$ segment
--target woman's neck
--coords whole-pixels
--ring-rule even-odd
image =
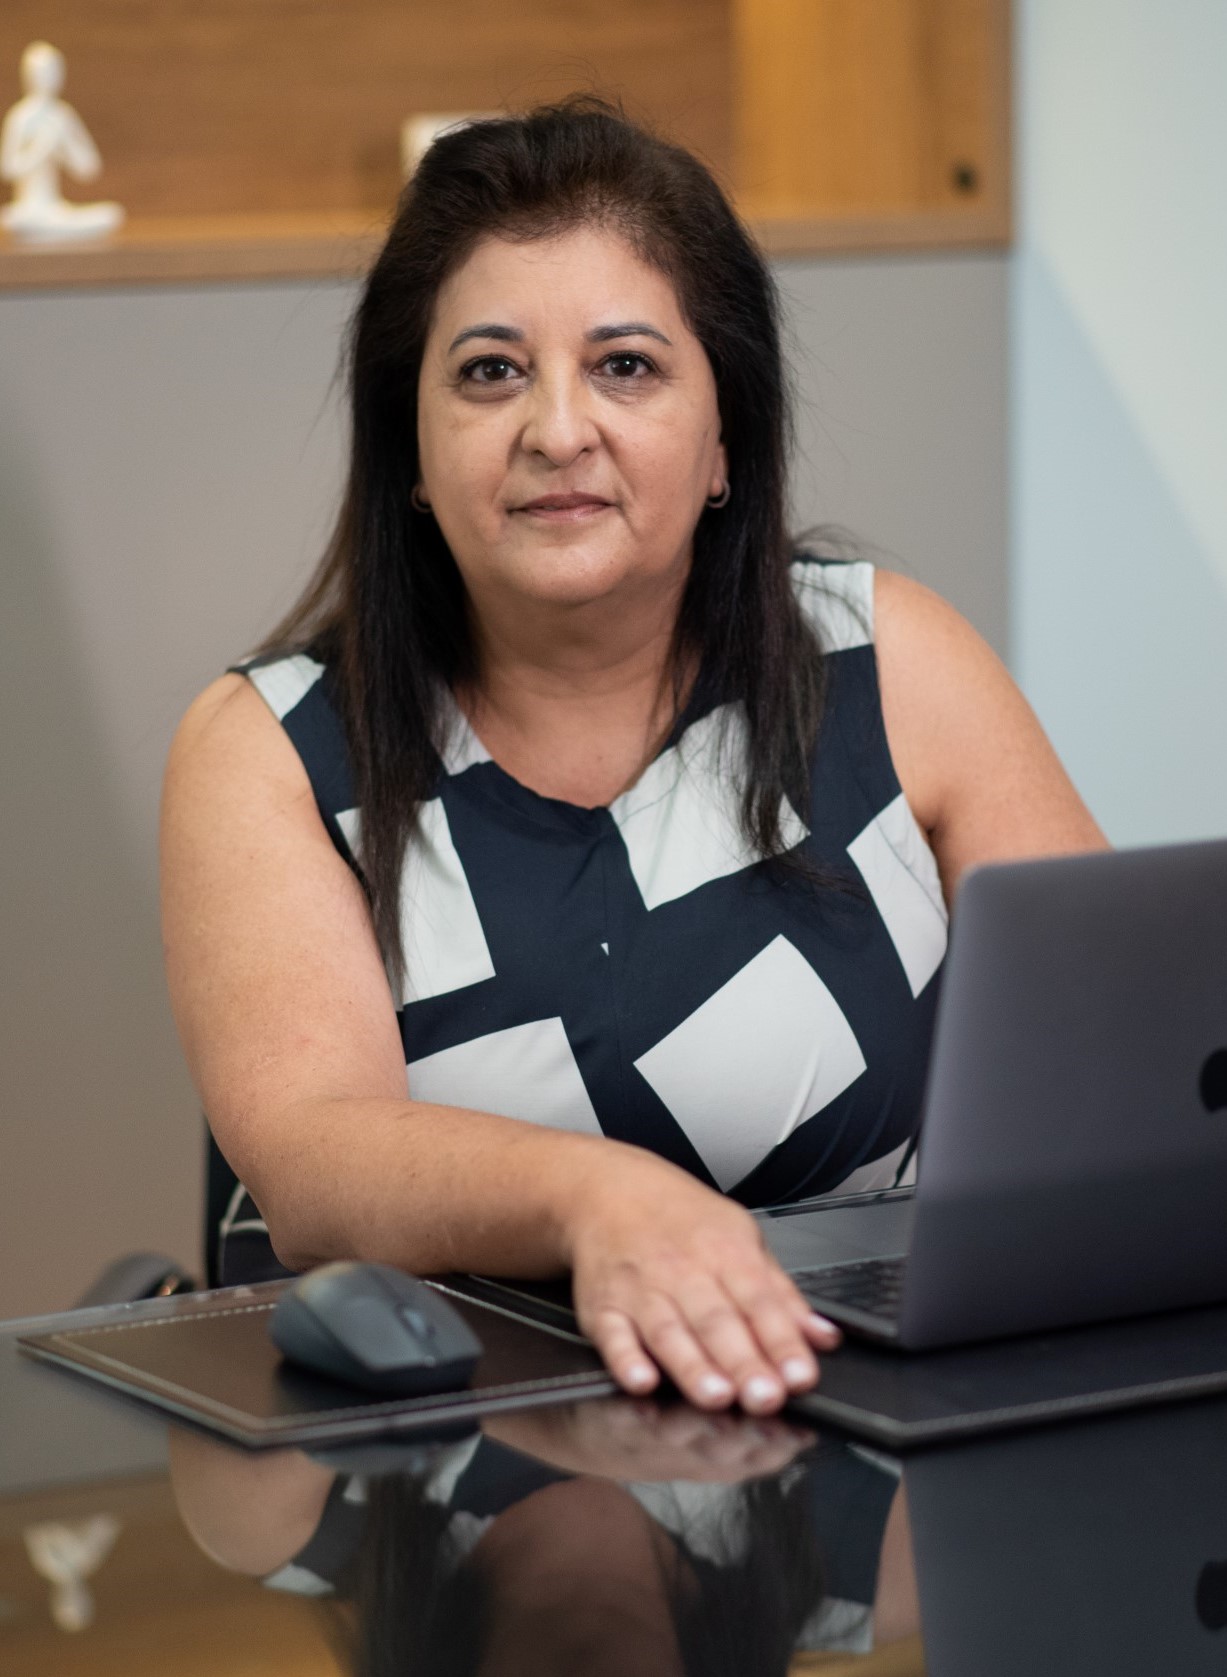
[[[573,623],[551,638],[482,624],[477,635],[478,680],[458,690],[456,698],[486,750],[512,777],[542,794],[586,807],[605,806],[635,781],[659,749],[676,718],[673,615],[652,625],[619,625],[620,634],[586,635]]]

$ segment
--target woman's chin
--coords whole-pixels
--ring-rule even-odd
[[[655,595],[674,604],[689,564],[688,551],[682,560],[667,551],[646,554],[641,543],[595,539],[598,532],[572,532],[571,540],[559,540],[551,530],[544,540],[519,541],[488,573],[505,598],[509,592],[520,595],[529,604],[567,609],[613,601],[648,600]],[[466,578],[473,592],[481,589],[475,578]]]
[[[662,594],[673,592],[664,576],[657,576],[629,557],[574,548],[569,550],[550,550],[520,557],[514,567],[504,575],[504,585],[523,597],[526,604],[572,608],[638,595],[645,589],[659,588]]]

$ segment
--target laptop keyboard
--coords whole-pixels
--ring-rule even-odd
[[[820,1309],[826,1303],[843,1304],[876,1316],[893,1320],[898,1317],[906,1262],[905,1257],[867,1259],[814,1270],[793,1271],[791,1277],[807,1301]]]

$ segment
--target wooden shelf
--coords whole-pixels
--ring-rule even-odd
[[[0,234],[0,290],[262,280],[316,277],[341,278],[361,276],[382,246],[386,218],[373,211],[364,214],[352,212],[135,219],[106,240],[28,244]]]
[[[363,213],[137,219],[109,239],[87,243],[23,244],[0,234],[0,292],[9,291],[303,279],[349,279],[363,276],[382,245],[386,222],[377,211]],[[995,209],[944,210],[896,215],[813,217],[748,216],[751,228],[765,251],[777,258],[822,253],[864,253],[951,248],[1000,248],[1009,243],[1009,218]]]
[[[519,109],[577,88],[599,88],[704,158],[734,190],[743,212],[771,255],[998,247],[1009,241],[1009,0],[619,0],[528,0],[512,13],[501,0],[417,0],[411,15],[400,0],[195,0],[190,9],[143,0],[59,0],[52,37],[68,58],[67,98],[78,107],[100,147],[105,168],[94,188],[69,193],[118,200],[133,218],[116,236],[90,244],[26,245],[0,232],[0,290],[358,276],[376,254],[398,186],[397,136],[403,119],[413,112]],[[6,0],[0,11],[0,78],[47,24],[45,0]]]
[[[824,217],[746,216],[759,244],[769,255],[784,257],[823,253],[848,255],[950,249],[1006,248],[1011,240],[1009,210],[1001,204],[966,210],[941,209],[884,214]]]

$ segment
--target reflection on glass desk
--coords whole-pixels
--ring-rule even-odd
[[[614,1397],[485,1418],[465,1435],[335,1451],[244,1451],[156,1416],[61,1372],[22,1361],[0,1330],[0,1670],[15,1677],[183,1677],[353,1673],[371,1677],[688,1676],[861,1673],[863,1677],[1003,1677],[1227,1671],[1227,1402],[1219,1399],[1107,1417],[911,1454],[904,1461],[792,1419],[752,1420]]]

